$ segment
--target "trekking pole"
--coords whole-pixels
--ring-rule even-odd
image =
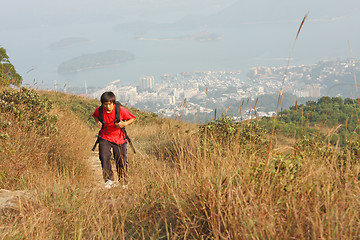
[[[132,149],[135,154],[136,152],[136,151],[134,147],[130,138],[129,138],[125,129],[125,127],[122,128],[122,129],[126,139],[129,143],[129,144]]]
[[[97,139],[92,149],[92,151],[95,151],[97,144],[99,143],[101,131],[102,128],[105,127],[107,133],[109,134],[109,132],[107,128],[106,123],[104,122],[102,127],[99,132],[97,136]]]
[[[100,135],[100,131],[98,135],[97,134],[97,139],[92,149],[92,151],[95,151],[96,147],[99,142]]]

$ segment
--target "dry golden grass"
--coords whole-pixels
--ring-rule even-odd
[[[104,188],[97,187],[96,181],[102,182],[102,179],[93,179],[91,167],[86,160],[94,140],[94,130],[90,131],[83,122],[56,110],[59,117],[58,125],[59,135],[50,141],[18,131],[15,126],[11,129],[13,142],[23,147],[18,160],[11,165],[14,175],[20,170],[19,177],[24,177],[24,185],[12,185],[11,181],[4,183],[4,187],[22,188],[27,187],[31,188],[32,197],[22,200],[19,210],[1,215],[2,232],[0,236],[5,239],[355,239],[359,238],[360,208],[360,163],[349,155],[342,155],[339,149],[331,148],[330,152],[300,150],[297,154],[272,150],[270,162],[266,172],[264,168],[267,158],[267,149],[261,149],[253,143],[242,145],[235,141],[225,146],[215,144],[213,150],[204,152],[197,125],[166,119],[145,124],[139,122],[128,127],[127,131],[131,137],[137,150],[136,155],[128,148],[130,167],[128,188],[117,187],[109,190]],[[33,166],[21,172],[21,166],[29,164]],[[49,149],[53,149],[50,155],[43,156]],[[211,142],[213,136],[209,135],[207,145]],[[327,149],[329,146],[323,144],[322,148]],[[9,147],[9,157],[13,156]]]

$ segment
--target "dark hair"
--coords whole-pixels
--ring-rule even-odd
[[[116,99],[116,97],[114,93],[110,91],[106,91],[108,92],[104,92],[101,96],[100,100],[102,104],[105,102],[110,102],[115,103]]]

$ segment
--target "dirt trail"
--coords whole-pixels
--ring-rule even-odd
[[[22,199],[28,199],[31,195],[28,191],[24,190],[20,191],[13,191],[2,189],[0,189],[0,215],[9,211],[14,211],[12,210],[19,211],[19,204]],[[104,183],[102,175],[102,170],[101,163],[99,159],[98,151],[94,151],[89,154],[89,156],[86,160],[90,168],[91,180],[88,184],[90,191],[97,190],[105,189],[104,187]],[[113,164],[113,171],[116,176],[116,169]]]
[[[93,151],[95,152],[92,152],[87,160],[91,169],[90,168],[92,175],[92,180],[91,185],[94,185],[94,187],[102,187],[103,189],[104,184],[102,174],[102,170],[101,163],[99,159],[98,151]]]

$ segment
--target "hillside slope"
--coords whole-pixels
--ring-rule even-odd
[[[52,239],[141,239],[174,239],[283,239],[298,238],[353,239],[359,237],[360,211],[360,164],[356,153],[309,137],[294,140],[290,153],[283,154],[277,145],[269,146],[268,132],[255,121],[237,123],[226,117],[200,126],[175,120],[164,119],[132,109],[139,120],[127,129],[137,150],[136,154],[128,150],[130,163],[128,188],[124,189],[120,187],[109,189],[102,188],[98,181],[99,174],[91,170],[100,168],[95,164],[96,154],[90,151],[97,130],[93,129],[89,117],[98,102],[74,96],[50,92],[44,93],[23,89],[19,91],[5,90],[5,94],[13,96],[4,101],[3,90],[1,95],[1,138],[0,143],[1,187],[9,190],[24,189],[32,193],[32,197],[23,199],[18,209],[1,212],[1,238]],[[29,104],[33,106],[48,106],[49,112],[32,115],[40,109],[25,107]],[[52,107],[46,103],[51,98]]]

